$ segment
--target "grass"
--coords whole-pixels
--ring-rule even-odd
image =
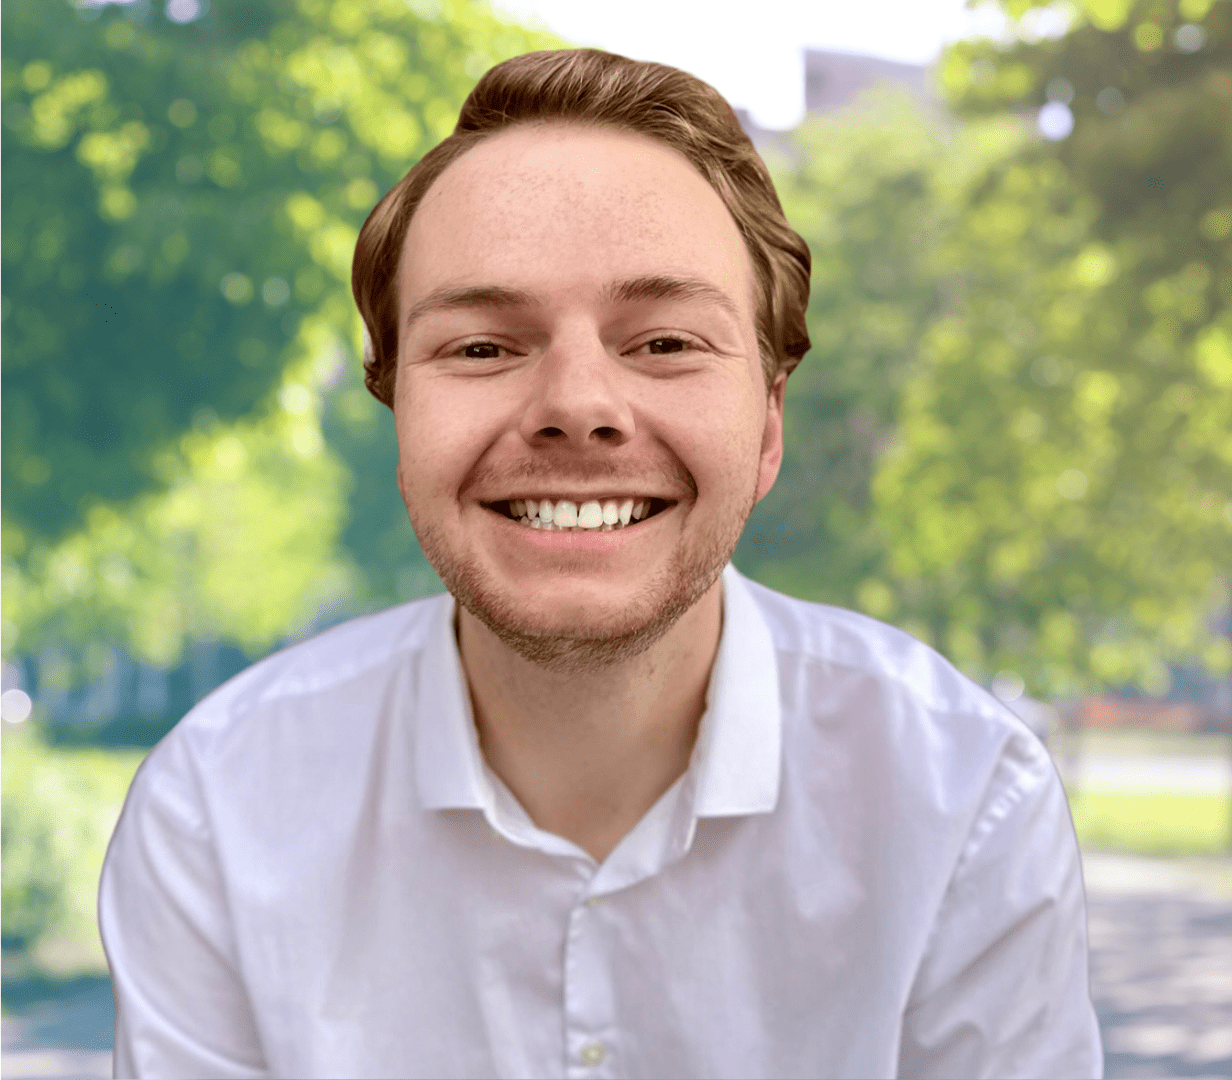
[[[29,721],[20,727],[4,724],[1,762],[3,827],[0,848],[0,931],[5,953],[26,952],[46,974],[65,977],[101,973],[106,967],[95,919],[98,879],[106,846],[134,772],[145,752],[49,746],[41,731]],[[11,965],[6,963],[5,980],[11,980]]]
[[[1062,728],[1048,737],[1048,747],[1055,756],[1077,753],[1162,757],[1180,756],[1193,757],[1228,757],[1232,752],[1232,743],[1227,733],[1205,732],[1171,732],[1137,728],[1088,728],[1082,729]]]
[[[1100,791],[1084,791],[1071,796],[1070,805],[1080,844],[1085,847],[1108,848],[1147,855],[1227,854],[1232,850],[1232,800],[1218,795],[1196,795]]]

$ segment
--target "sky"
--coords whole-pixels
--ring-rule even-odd
[[[494,0],[493,5],[503,16],[523,24],[546,27],[572,43],[597,46],[638,59],[660,61],[689,71],[714,85],[734,106],[747,108],[760,126],[779,129],[795,126],[803,116],[803,48],[813,47],[923,64],[933,61],[945,44],[971,35],[995,35],[1004,23],[991,7],[968,11],[965,0]]]

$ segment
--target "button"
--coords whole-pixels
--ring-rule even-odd
[[[600,1043],[590,1043],[583,1047],[581,1054],[583,1063],[589,1066],[597,1066],[602,1063],[606,1055],[606,1050]]]
[[[601,903],[603,898],[599,896],[590,896],[585,902],[588,907],[594,907]]]

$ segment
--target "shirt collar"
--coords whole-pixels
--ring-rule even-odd
[[[729,564],[723,574],[723,626],[691,768],[697,778],[693,807],[696,817],[734,816],[772,811],[777,803],[781,760],[781,711],[775,650],[769,631],[743,577]],[[441,595],[419,666],[413,723],[419,796],[424,809],[491,808],[494,794],[485,773],[454,629],[455,602],[451,596]]]
[[[694,806],[697,817],[728,816],[771,812],[777,804],[781,767],[781,708],[775,647],[768,627],[743,577],[729,563],[723,574],[723,626],[707,698],[708,706],[700,727],[693,767],[699,775]]]
[[[486,779],[471,708],[467,683],[458,652],[454,622],[456,605],[452,595],[444,594],[436,599],[437,607],[419,663],[416,699],[412,723],[415,734],[417,783],[421,805],[426,809],[483,808],[491,804],[492,795]]]

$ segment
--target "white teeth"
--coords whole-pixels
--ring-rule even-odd
[[[582,528],[592,529],[601,526],[604,520],[604,513],[599,501],[589,501],[582,504],[577,515],[577,525]]]
[[[584,501],[580,506],[571,500],[563,499],[555,503],[549,499],[519,499],[508,499],[509,516],[521,523],[548,531],[581,529],[609,531],[643,519],[649,514],[651,500],[636,500],[632,498]]]

